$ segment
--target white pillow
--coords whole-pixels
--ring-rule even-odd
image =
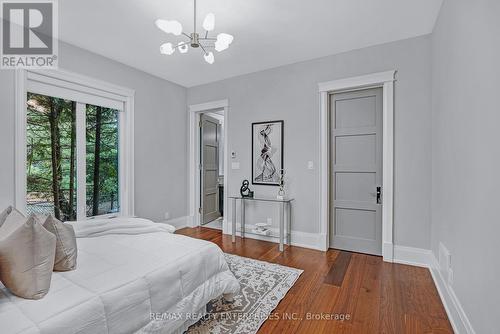
[[[45,296],[49,291],[54,264],[56,245],[56,239],[55,235],[48,231],[32,216],[27,219],[14,208],[0,228],[0,281],[14,294],[20,297],[30,299],[39,299]]]
[[[9,206],[1,213],[0,214],[0,227],[2,226],[5,221],[7,217],[11,212],[13,208],[11,207],[13,206]]]
[[[56,247],[55,254],[54,271],[67,271],[76,269],[77,259],[77,246],[75,234],[73,227],[70,224],[64,223],[49,215],[42,224],[44,228],[56,236]]]

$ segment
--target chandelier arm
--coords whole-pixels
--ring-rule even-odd
[[[208,37],[208,31],[206,31],[205,35],[205,39],[209,38]]]
[[[173,48],[174,50],[180,47],[185,45],[189,45],[189,42],[180,42],[182,43],[178,44]]]
[[[191,36],[184,32],[182,32],[183,35],[190,39],[191,39]]]
[[[214,38],[199,38],[199,40],[210,41],[215,41],[218,39]]]
[[[208,54],[207,53],[204,46],[200,43],[201,44],[199,44],[204,53],[204,54]]]

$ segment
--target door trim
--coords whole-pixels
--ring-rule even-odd
[[[394,182],[394,85],[396,70],[395,70],[335,80],[318,84],[320,112],[320,129],[319,133],[320,155],[319,159],[320,163],[319,193],[320,203],[320,233],[324,240],[322,247],[325,252],[329,247],[329,190],[330,186],[329,165],[330,156],[329,133],[329,94],[341,91],[350,91],[362,89],[382,87],[383,91],[383,118],[382,122],[383,158],[382,186],[383,191],[382,212],[382,252],[383,260],[387,262],[393,262],[393,216],[394,196],[393,192]]]
[[[224,110],[224,174],[228,173],[228,126],[229,99],[223,99],[199,104],[189,105],[188,110],[188,141],[189,157],[188,192],[189,214],[188,226],[193,227],[200,226],[201,219],[201,215],[198,209],[201,205],[200,200],[200,188],[201,180],[198,166],[200,166],[200,158],[198,153],[200,149],[200,133],[199,128],[200,114],[207,112],[218,110]],[[224,183],[224,213],[228,213],[228,179],[225,174]],[[228,233],[226,216],[223,219],[223,233]]]

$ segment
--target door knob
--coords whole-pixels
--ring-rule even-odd
[[[376,202],[377,204],[381,204],[381,188],[382,187],[378,186],[376,188]]]

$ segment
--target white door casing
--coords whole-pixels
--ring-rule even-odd
[[[228,138],[227,131],[230,120],[229,113],[229,101],[225,99],[190,105],[188,108],[188,138],[189,148],[188,193],[189,213],[188,226],[191,227],[199,226],[201,221],[201,213],[199,212],[200,204],[200,187],[201,179],[199,171],[200,159],[199,151],[200,143],[200,135],[199,126],[200,116],[203,112],[224,111],[224,170],[228,172]],[[225,178],[224,205],[223,211],[228,213],[228,191],[230,184],[229,178]],[[228,233],[227,220],[224,216],[223,225],[223,233]]]
[[[329,187],[330,183],[329,170],[329,122],[328,118],[329,110],[329,94],[340,91],[382,87],[383,91],[382,124],[383,129],[382,138],[383,156],[382,163],[383,167],[382,182],[383,193],[382,216],[382,255],[385,262],[393,262],[393,207],[394,201],[393,197],[394,175],[394,85],[396,70],[389,71],[335,80],[318,84],[320,111],[319,126],[319,141],[320,149],[319,166],[320,172],[319,185],[320,215],[319,228],[322,242],[318,248],[326,251],[329,246]]]

